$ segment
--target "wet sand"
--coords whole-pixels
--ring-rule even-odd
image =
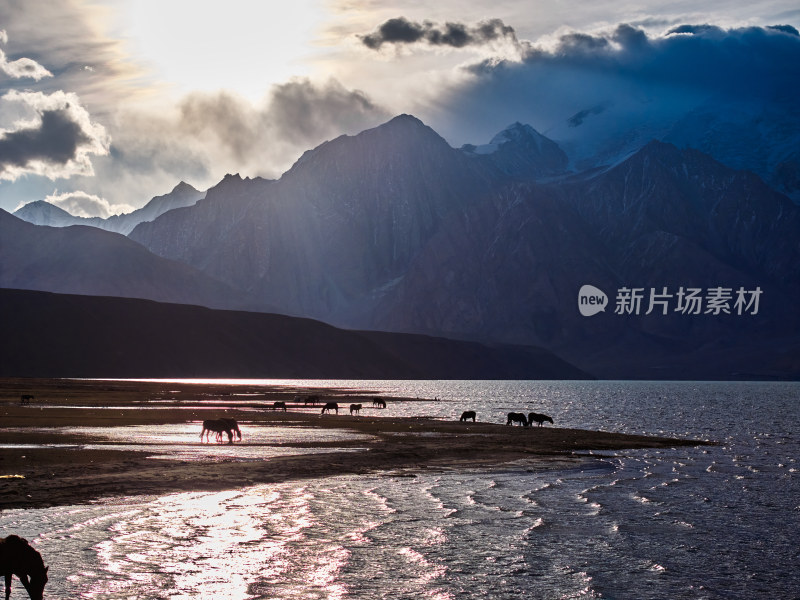
[[[374,393],[270,386],[105,381],[0,379],[0,466],[0,509],[80,504],[108,497],[139,494],[156,495],[181,491],[210,491],[238,488],[242,486],[335,475],[387,473],[411,476],[425,469],[494,468],[511,463],[530,469],[559,468],[585,459],[588,451],[704,445],[702,441],[561,428],[551,426],[526,428],[487,423],[448,421],[416,417],[387,417],[371,407]],[[235,444],[248,444],[246,427],[265,427],[286,425],[350,430],[371,436],[367,439],[320,442],[298,440],[281,446],[326,450],[311,454],[285,455],[257,460],[219,459],[195,460],[152,458],[155,453],[142,444],[142,451],[117,449],[105,438],[73,432],[74,427],[118,427],[134,425],[185,424],[225,416],[242,421],[243,440]],[[339,414],[320,415],[321,404],[306,407],[303,397],[319,394],[321,403],[332,400],[340,404]],[[349,416],[349,403],[361,403],[365,407],[360,415]],[[267,409],[275,401],[287,402],[288,412]],[[19,403],[21,394],[34,395],[34,400],[24,406]],[[55,444],[70,446],[54,448],[30,447]],[[102,448],[84,449],[86,444],[100,444]],[[391,398],[390,402],[417,400]]]

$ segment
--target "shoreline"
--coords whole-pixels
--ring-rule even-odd
[[[432,418],[381,416],[380,408],[350,417],[346,408],[353,401],[368,407],[375,393],[332,388],[107,380],[11,379],[0,379],[0,435],[5,446],[0,454],[0,510],[83,504],[107,498],[134,495],[155,495],[187,491],[214,491],[317,477],[386,473],[410,475],[431,469],[500,468],[513,464],[530,470],[569,467],[589,458],[588,451],[614,451],[630,449],[711,445],[706,441],[550,427],[526,428],[496,424],[437,420]],[[74,427],[112,428],[136,425],[184,425],[224,415],[242,422],[244,439],[233,446],[264,453],[265,458],[153,458],[160,453],[141,443],[134,451],[97,433],[75,432]],[[297,440],[290,443],[248,442],[247,428],[296,427],[341,430],[360,434],[357,439],[327,441]],[[320,401],[336,400],[344,410],[337,415],[320,415],[320,405],[308,410],[301,400],[308,395],[320,395]],[[265,456],[276,448],[295,448],[306,453]],[[287,402],[289,411],[265,410],[275,401]],[[19,405],[22,394],[35,396],[29,405]],[[391,398],[393,402],[418,400]],[[196,449],[199,442],[185,444]]]

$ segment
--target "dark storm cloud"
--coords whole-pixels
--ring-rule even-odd
[[[510,122],[523,121],[560,143],[576,162],[607,152],[609,156],[649,139],[659,138],[681,126],[682,139],[689,139],[691,124],[683,118],[698,113],[727,124],[737,112],[775,114],[794,131],[800,90],[800,37],[793,26],[724,28],[712,25],[690,25],[670,24],[659,33],[625,23],[602,33],[571,32],[545,43],[530,44],[517,60],[488,59],[464,68],[466,77],[438,96],[436,106],[422,116],[428,121],[437,123],[437,130],[455,145],[488,139]],[[466,133],[464,123],[472,124]]]
[[[107,154],[109,141],[104,128],[91,121],[88,113],[81,105],[76,95],[59,92],[45,94],[38,92],[21,92],[11,91],[0,97],[0,101],[14,105],[34,116],[29,121],[16,121],[14,128],[0,131],[0,179],[15,180],[22,175],[31,174],[43,175],[52,179],[93,173],[89,155]]]
[[[800,70],[800,37],[795,29],[789,26],[769,27],[751,27],[726,30],[712,25],[684,25],[672,28],[664,36],[650,37],[641,29],[622,23],[609,35],[572,34],[562,37],[552,53],[532,53],[523,65],[523,69],[546,65],[556,66],[562,62],[635,81],[650,81],[726,93],[742,93],[759,95],[787,87],[797,89]]]
[[[6,166],[23,167],[34,161],[63,164],[75,158],[79,147],[90,142],[90,138],[84,133],[79,124],[74,121],[66,110],[54,110],[42,112],[41,121],[37,126],[24,128],[11,132],[0,138],[0,170]]]
[[[429,21],[419,22],[413,22],[403,17],[386,20],[376,31],[370,34],[359,36],[363,44],[372,50],[378,50],[385,44],[405,44],[424,43],[435,46],[447,46],[457,48],[469,46],[483,45],[498,40],[507,40],[517,44],[516,36],[513,28],[504,24],[500,19],[495,19],[483,21],[472,27],[462,23],[447,22],[443,25],[438,25]]]
[[[552,125],[555,119],[567,120],[573,115],[582,122],[598,112],[593,107],[615,104],[621,107],[635,98],[653,103],[654,108],[667,101],[667,94],[687,96],[779,100],[796,103],[800,89],[800,36],[794,27],[786,26],[725,29],[710,25],[680,25],[656,36],[634,26],[623,24],[606,34],[569,33],[560,37],[549,47],[531,46],[520,61],[484,61],[466,68],[474,76],[454,91],[449,106],[458,114],[483,112],[486,106],[493,106],[515,120],[536,111],[538,126]]]

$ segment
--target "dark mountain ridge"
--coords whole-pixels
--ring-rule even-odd
[[[586,374],[539,348],[527,347],[490,346],[423,336],[340,330],[320,322],[271,314],[211,310],[206,308],[133,299],[67,295],[6,289],[0,289],[0,311],[16,318],[0,320],[0,376],[35,377],[177,378],[182,377],[259,378],[453,379],[536,379],[585,378]]]

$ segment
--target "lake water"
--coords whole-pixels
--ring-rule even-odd
[[[425,472],[411,478],[395,474],[337,477],[247,488],[217,493],[183,493],[157,497],[129,497],[88,505],[0,513],[0,531],[28,537],[51,566],[45,598],[147,599],[390,598],[521,598],[708,599],[800,598],[800,486],[797,479],[800,448],[800,383],[544,382],[299,382],[287,383],[372,389],[384,395],[438,398],[437,402],[391,402],[383,414],[458,418],[464,409],[475,409],[481,421],[505,422],[505,413],[537,411],[552,415],[557,426],[683,436],[720,442],[714,447],[608,452],[572,469],[538,472],[521,463],[498,470]],[[12,598],[24,598],[24,590],[16,583]]]

